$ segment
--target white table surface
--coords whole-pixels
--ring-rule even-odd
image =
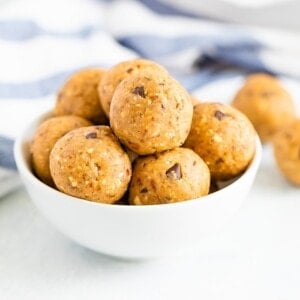
[[[0,200],[0,300],[31,299],[65,299],[128,299],[132,300],[151,299],[213,299],[300,300],[300,190],[288,184],[279,173],[274,163],[271,146],[266,146],[264,150],[263,161],[252,190],[239,212],[221,232],[204,240],[202,249],[180,257],[172,257],[151,261],[123,261],[98,254],[77,245],[57,232],[37,210],[30,200],[26,191],[22,188]],[[197,96],[207,100],[228,101],[241,81],[237,79],[214,83],[198,91]],[[300,87],[297,82],[287,81],[286,85],[296,99],[300,94]]]

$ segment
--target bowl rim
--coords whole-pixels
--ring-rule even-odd
[[[255,155],[245,171],[236,180],[225,187],[213,193],[201,197],[178,202],[162,204],[142,205],[112,204],[91,201],[86,199],[75,197],[64,193],[54,188],[47,185],[35,176],[28,163],[23,152],[23,147],[25,143],[30,141],[32,137],[28,138],[28,132],[36,129],[36,124],[40,123],[46,117],[52,115],[52,111],[47,110],[47,111],[32,119],[24,128],[15,141],[14,146],[14,156],[19,173],[35,186],[44,189],[45,193],[49,193],[55,196],[64,198],[68,201],[80,201],[82,205],[86,205],[106,208],[111,208],[117,210],[131,210],[129,211],[138,210],[157,210],[170,209],[184,206],[197,205],[200,201],[202,204],[213,201],[219,193],[229,192],[237,185],[245,180],[245,179],[251,171],[257,172],[262,158],[262,145],[257,133],[255,140]]]

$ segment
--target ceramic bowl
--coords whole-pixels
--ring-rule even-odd
[[[20,175],[31,198],[42,214],[63,234],[81,245],[101,253],[119,257],[137,259],[160,257],[184,252],[200,246],[203,238],[223,228],[226,223],[238,210],[245,199],[252,185],[260,163],[262,151],[260,140],[256,138],[256,154],[248,168],[236,181],[216,192],[200,198],[172,204],[140,206],[114,205],[96,203],[69,196],[46,185],[33,174],[30,164],[29,144],[37,127],[47,115],[43,115],[27,125],[15,144],[14,151],[15,158]]]

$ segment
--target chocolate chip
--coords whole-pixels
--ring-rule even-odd
[[[165,107],[162,103],[161,105],[161,108],[164,109],[165,109]]]
[[[167,196],[165,197],[164,198],[165,202],[170,202],[171,201],[171,197]]]
[[[101,167],[98,163],[94,163],[94,166],[97,171],[98,171],[102,168]]]
[[[86,139],[93,139],[97,138],[97,133],[95,132],[91,132],[85,135]]]
[[[149,190],[145,187],[139,192],[142,193],[147,193],[148,191]]]
[[[128,68],[126,72],[130,74],[133,70],[133,68],[129,68],[129,70]]]
[[[154,180],[152,179],[150,182],[151,188],[152,186],[153,191],[156,191],[156,184]]]
[[[193,166],[195,166],[197,162],[195,161],[193,161]]]
[[[224,163],[224,162],[223,158],[218,158],[216,162],[216,164]]]
[[[264,98],[269,98],[275,95],[275,94],[277,94],[272,91],[265,91],[261,93],[261,96]]]
[[[181,168],[179,164],[177,163],[175,164],[170,168],[166,171],[166,175],[168,178],[177,180],[182,178]]]
[[[145,91],[143,86],[137,86],[139,87],[135,87],[135,89],[131,92],[134,94],[141,96],[143,98],[145,98]]]
[[[222,112],[217,110],[217,112],[216,110],[214,115],[216,119],[217,117],[218,120],[222,120],[226,115],[226,114]]]

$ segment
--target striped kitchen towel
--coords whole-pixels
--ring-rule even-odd
[[[81,68],[92,66],[109,67],[117,62],[139,56],[146,57],[164,65],[191,92],[212,81],[255,71],[264,71],[285,76],[300,77],[300,45],[298,35],[282,31],[274,31],[216,21],[203,15],[197,16],[157,0],[150,1],[118,0],[114,1],[102,0],[53,0],[49,1],[29,0],[1,0],[0,5],[0,182],[0,197],[19,185],[15,171],[15,165],[12,152],[13,141],[26,123],[32,118],[54,104],[56,90],[71,73]]]

